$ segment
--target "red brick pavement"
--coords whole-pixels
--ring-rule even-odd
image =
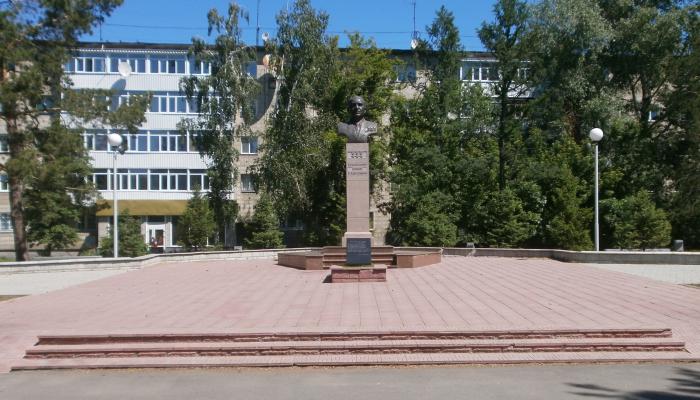
[[[585,266],[544,259],[525,259],[444,257],[441,264],[415,269],[393,269],[388,271],[386,283],[323,283],[329,271],[300,271],[276,266],[273,260],[195,262],[162,264],[49,293],[0,302],[0,371],[7,371],[11,363],[22,357],[40,334],[193,333],[266,332],[284,331],[443,330],[589,329],[604,328],[672,328],[676,340],[684,340],[691,355],[700,358],[700,290]]]

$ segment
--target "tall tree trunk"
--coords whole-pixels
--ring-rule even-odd
[[[499,166],[498,176],[499,180],[499,191],[504,190],[506,182],[505,179],[505,146],[506,126],[507,102],[507,97],[502,94],[500,96],[500,105],[498,129]],[[501,92],[503,93],[506,89],[501,88]]]
[[[14,238],[15,256],[17,261],[27,261],[30,259],[28,249],[28,245],[25,220],[24,216],[23,197],[24,181],[22,177],[8,171],[8,179],[10,195],[11,217]],[[23,140],[21,139],[16,118],[8,118],[6,122],[10,155],[13,158],[19,156],[24,146]]]

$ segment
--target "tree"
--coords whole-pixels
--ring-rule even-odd
[[[642,190],[632,196],[625,197],[621,200],[613,199],[607,199],[601,203],[603,219],[605,224],[603,230],[609,233],[606,241],[615,248],[636,249],[644,249],[668,246],[670,240],[671,226],[664,211],[657,208],[646,191]]]
[[[238,152],[234,145],[234,137],[250,136],[250,125],[255,116],[253,105],[259,86],[255,78],[247,74],[248,63],[256,60],[255,49],[245,44],[242,38],[241,19],[249,19],[247,14],[237,3],[230,3],[227,15],[220,15],[216,8],[208,12],[208,33],[215,31],[217,35],[213,45],[208,46],[202,38],[193,38],[189,54],[198,62],[211,63],[211,74],[203,76],[192,75],[181,79],[181,87],[188,99],[200,111],[196,118],[182,119],[180,126],[184,131],[198,134],[197,143],[200,154],[208,160],[210,184],[209,201],[214,213],[218,231],[218,239],[223,244],[225,240],[226,227],[234,221],[237,211],[237,205],[230,197],[237,178],[236,162],[238,158]]]
[[[569,135],[578,143],[588,139],[586,127],[593,123],[607,120],[621,110],[610,99],[614,94],[608,90],[607,76],[602,60],[605,51],[613,36],[612,29],[603,17],[601,7],[593,0],[544,0],[533,7],[529,23],[531,27],[532,42],[535,47],[531,61],[531,73],[536,96],[532,109],[533,113],[541,127],[552,131],[552,136]]]
[[[386,51],[378,49],[373,41],[364,39],[357,33],[349,35],[350,46],[337,62],[337,72],[332,76],[331,87],[325,94],[329,97],[318,104],[322,112],[329,114],[336,120],[347,121],[347,102],[351,95],[361,95],[365,101],[367,113],[366,118],[379,123],[379,132],[370,143],[370,192],[375,194],[381,191],[380,185],[384,175],[386,160],[386,131],[381,122],[392,101],[395,77],[395,64]],[[310,206],[303,212],[305,227],[305,243],[309,245],[336,245],[340,243],[346,224],[345,140],[338,136],[334,129],[324,134],[322,154],[327,164],[316,172],[316,177],[311,181],[310,196]]]
[[[457,227],[455,224],[455,219],[450,208],[453,207],[454,200],[452,197],[441,192],[432,192],[419,199],[416,203],[416,209],[406,219],[401,244],[405,246],[428,246],[451,247],[457,243]]]
[[[144,255],[148,253],[148,248],[141,233],[141,223],[139,218],[135,216],[131,216],[128,209],[122,212],[119,216],[119,255],[125,257],[136,257]],[[111,228],[108,235],[100,241],[100,254],[104,257],[113,257],[113,231]]]
[[[203,197],[199,187],[196,187],[192,196],[188,201],[187,205],[185,210],[179,219],[178,231],[181,242],[185,247],[197,250],[206,246],[208,239],[215,233],[216,225],[212,211],[210,209],[207,199]]]
[[[42,155],[41,160],[34,167],[35,174],[27,180],[30,184],[25,191],[26,219],[29,223],[28,230],[28,238],[31,243],[45,245],[45,254],[50,256],[52,250],[66,248],[74,244],[78,238],[76,229],[81,217],[81,207],[87,207],[93,200],[94,190],[93,185],[84,178],[91,174],[90,162],[84,149],[81,135],[66,128],[54,120],[50,127],[35,133],[37,141],[37,151]]]
[[[493,54],[497,61],[489,72],[489,78],[496,81],[490,86],[497,103],[497,129],[499,169],[498,177],[499,189],[503,190],[506,185],[506,143],[511,134],[510,130],[519,128],[520,124],[515,123],[516,113],[523,98],[531,89],[528,78],[529,69],[527,63],[532,57],[533,48],[530,42],[531,37],[527,30],[527,20],[529,16],[527,3],[519,0],[499,0],[494,6],[496,21],[490,24],[483,23],[479,31],[479,37],[485,48]],[[471,75],[471,70],[466,72]]]
[[[689,40],[691,45],[687,53],[680,56],[674,60],[673,86],[675,90],[668,93],[664,100],[665,111],[668,121],[679,128],[682,133],[676,147],[679,154],[678,166],[673,172],[674,191],[668,214],[673,223],[673,237],[683,239],[687,248],[700,248],[700,173],[700,107],[700,21],[696,19]]]
[[[425,76],[413,84],[419,95],[415,98],[397,100],[391,111],[392,135],[389,147],[389,168],[388,177],[392,188],[391,201],[387,206],[392,216],[390,229],[387,238],[390,243],[416,245],[455,244],[458,239],[457,226],[463,228],[463,205],[470,194],[465,175],[472,171],[464,167],[471,161],[468,152],[474,150],[467,145],[469,138],[476,135],[485,110],[489,110],[489,101],[485,99],[482,92],[469,87],[463,87],[459,76],[462,48],[453,14],[442,6],[431,25],[426,28],[429,35],[426,41],[420,41],[416,54],[416,61],[425,67]],[[474,118],[459,118],[460,115],[470,115]],[[430,228],[431,221],[441,226]]]
[[[517,194],[510,188],[498,190],[487,193],[475,207],[476,211],[475,216],[474,226],[467,238],[471,241],[485,247],[515,247],[520,246],[535,233],[539,220],[539,214],[524,209],[521,201]]]
[[[676,89],[674,84],[689,77],[680,69],[674,68],[680,60],[686,59],[692,46],[693,34],[693,21],[697,21],[698,9],[696,4],[682,0],[616,1],[601,1],[605,23],[615,27],[612,40],[605,54],[604,65],[609,72],[611,85],[619,91],[627,115],[632,116],[625,126],[624,141],[617,142],[615,147],[621,150],[613,161],[626,177],[616,189],[616,195],[621,197],[633,195],[642,188],[653,192],[653,200],[660,205],[668,205],[674,194],[667,182],[675,180],[677,171],[690,150],[685,130],[674,121],[676,103],[668,101]]]
[[[328,36],[325,32],[328,22],[328,15],[313,9],[308,0],[300,0],[295,2],[288,12],[283,10],[277,17],[278,30],[276,37],[268,41],[267,48],[272,55],[271,67],[277,78],[276,96],[268,126],[264,133],[261,148],[262,155],[255,167],[255,173],[262,190],[269,195],[279,216],[285,217],[304,219],[306,241],[316,244],[336,244],[339,238],[336,226],[344,226],[344,175],[342,141],[335,133],[338,118],[333,114],[334,82],[338,69],[338,59],[337,38]]]
[[[254,214],[248,232],[250,237],[245,240],[246,246],[253,249],[274,249],[283,247],[283,234],[279,228],[280,224],[272,203],[269,197],[263,193],[260,197],[254,208]]]
[[[5,124],[11,158],[4,167],[7,173],[10,192],[11,218],[13,227],[16,259],[21,262],[29,258],[27,241],[24,192],[28,185],[28,179],[34,175],[34,169],[41,156],[34,145],[36,133],[42,131],[47,117],[56,119],[61,109],[61,94],[70,84],[63,78],[63,64],[68,58],[80,35],[90,32],[92,28],[121,4],[122,0],[82,0],[75,2],[56,2],[45,0],[30,2],[8,2],[0,8],[0,40],[3,44],[0,54],[0,118]]]

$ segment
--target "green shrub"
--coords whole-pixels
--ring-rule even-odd
[[[129,211],[127,209],[119,215],[119,257],[136,257],[144,255],[148,253],[148,248],[141,233],[141,226],[140,219],[134,216],[130,216]],[[99,248],[100,254],[104,257],[113,257],[113,231],[111,228],[108,235],[102,239]]]

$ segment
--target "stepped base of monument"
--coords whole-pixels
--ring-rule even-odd
[[[40,336],[35,344],[26,350],[24,358],[13,362],[11,370],[124,368],[322,366],[457,364],[586,363],[619,363],[699,361],[696,357],[688,353],[682,340],[674,338],[670,328],[645,329],[573,329],[478,331],[430,331],[396,330],[355,332],[349,331],[303,332],[193,333],[188,334],[162,333],[145,334],[59,335]]]
[[[413,268],[436,264],[441,262],[442,252],[441,248],[411,249],[407,249],[395,248],[391,246],[373,246],[371,249],[371,257],[372,265],[383,265],[392,268]],[[307,270],[316,270],[327,269],[333,266],[345,266],[346,262],[346,248],[341,246],[327,246],[318,250],[298,252],[282,252],[278,253],[278,265]]]

